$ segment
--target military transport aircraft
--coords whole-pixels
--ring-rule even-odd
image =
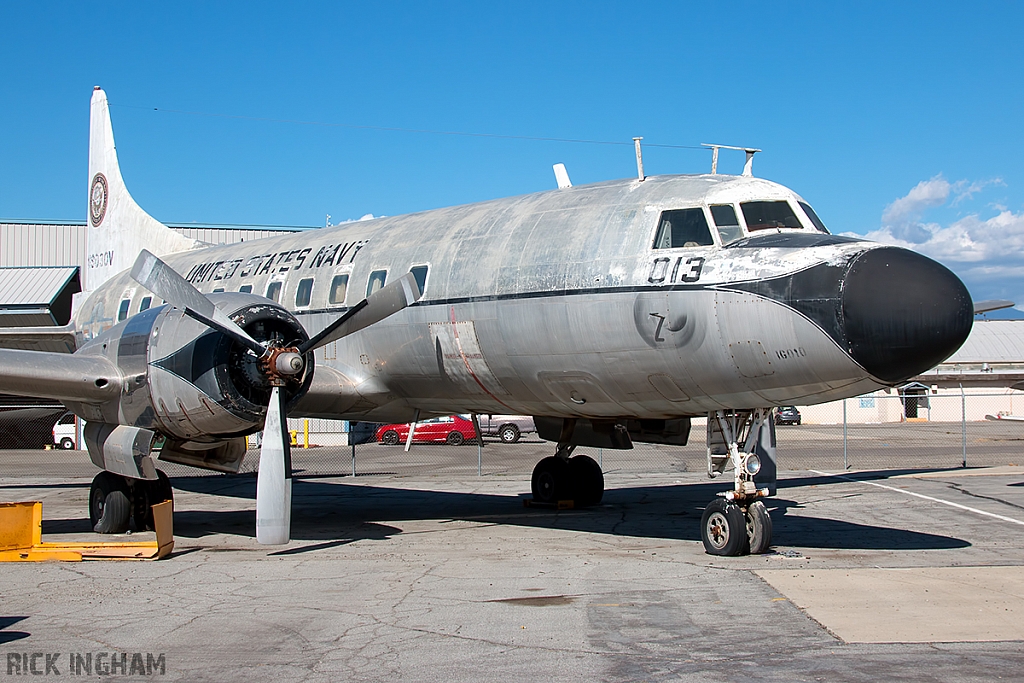
[[[291,475],[285,415],[402,423],[438,415],[500,413],[534,415],[539,435],[557,446],[534,470],[531,493],[540,501],[600,502],[604,477],[593,458],[572,454],[577,446],[629,449],[637,442],[686,445],[692,416],[705,416],[709,475],[732,471],[732,484],[707,506],[700,528],[709,554],[762,553],[771,543],[771,521],[761,499],[775,491],[773,406],[831,401],[894,385],[936,365],[961,346],[972,326],[972,301],[962,282],[945,267],[912,251],[830,234],[808,203],[788,188],[744,173],[642,177],[572,187],[563,168],[556,168],[559,190],[360,222],[227,246],[198,245],[149,217],[129,196],[118,167],[106,96],[98,87],[91,98],[86,290],[68,327],[5,330],[0,343],[0,392],[57,398],[83,419],[89,456],[100,469],[90,492],[90,516],[98,532],[124,531],[132,511],[171,494],[157,461],[236,472],[245,452],[244,435],[266,430],[259,461],[256,524],[259,543],[285,543],[289,538]]]

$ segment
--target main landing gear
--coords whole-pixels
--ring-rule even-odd
[[[771,545],[772,523],[764,504],[760,499],[769,495],[769,488],[758,488],[754,480],[762,467],[762,460],[754,451],[769,433],[769,446],[774,449],[774,438],[771,434],[771,407],[751,410],[713,411],[708,414],[707,442],[708,474],[713,478],[723,473],[730,465],[734,472],[734,486],[732,490],[723,492],[705,508],[701,522],[701,536],[706,552],[713,555],[733,556],[765,553]]]
[[[585,455],[570,456],[576,446],[565,444],[559,444],[556,454],[541,460],[533,471],[531,486],[534,501],[545,504],[556,504],[560,501],[570,500],[574,501],[574,507],[585,507],[599,504],[603,496],[604,483],[602,469],[595,460]]]
[[[158,479],[152,481],[133,479],[104,470],[95,476],[90,489],[89,500],[90,523],[95,532],[103,534],[123,533],[128,530],[133,517],[135,530],[141,531],[153,529],[152,505],[168,500],[173,500],[173,491],[167,476],[163,471],[157,470]]]

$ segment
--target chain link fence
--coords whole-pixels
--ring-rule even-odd
[[[1016,408],[1024,416],[1024,392],[950,394],[916,393],[875,394],[816,406],[797,406],[801,423],[776,427],[780,470],[846,470],[923,469],[1004,465],[1024,463],[1024,422],[985,420],[985,415],[1013,415]],[[460,446],[417,442],[406,452],[404,442],[388,447],[373,438],[374,425],[355,426],[356,437],[371,440],[351,446],[353,424],[339,420],[288,420],[293,434],[293,466],[298,477],[395,475],[402,476],[434,475],[452,477],[529,475],[539,460],[554,453],[554,444],[539,440],[534,433],[523,434],[517,444],[486,438],[482,446],[470,440]],[[81,424],[58,405],[13,404],[0,407],[0,450],[0,476],[9,476],[15,470],[29,474],[45,464],[47,472],[79,475],[93,466],[81,448]],[[576,449],[598,460],[606,473],[706,472],[705,436],[706,419],[694,418],[689,445],[683,447],[641,444],[628,451],[585,448]],[[258,437],[249,437],[249,449],[241,471],[254,472],[258,464]],[[209,473],[172,463],[160,464],[172,476],[193,476]],[[74,449],[63,450],[58,447],[64,435],[72,435]],[[68,424],[58,425],[56,443],[52,431],[57,420]]]

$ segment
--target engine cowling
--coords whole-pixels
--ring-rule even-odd
[[[81,349],[79,355],[102,355],[115,364],[124,377],[122,390],[117,400],[99,404],[76,404],[70,408],[87,420],[151,430],[174,441],[196,444],[213,444],[250,434],[262,428],[272,387],[255,354],[223,334],[185,315],[182,310],[165,305],[139,313]],[[208,297],[255,340],[293,347],[309,338],[304,328],[286,309],[261,297],[240,293],[217,293]],[[313,377],[313,353],[306,354],[303,372],[287,379],[284,388],[289,408],[307,392]]]

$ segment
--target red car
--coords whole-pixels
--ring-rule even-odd
[[[413,438],[414,443],[435,443],[442,442],[452,445],[460,445],[469,440],[475,440],[476,436],[472,421],[457,415],[427,419],[417,423]],[[379,442],[386,445],[396,445],[407,440],[410,424],[389,424],[381,427],[377,430],[376,437]]]

